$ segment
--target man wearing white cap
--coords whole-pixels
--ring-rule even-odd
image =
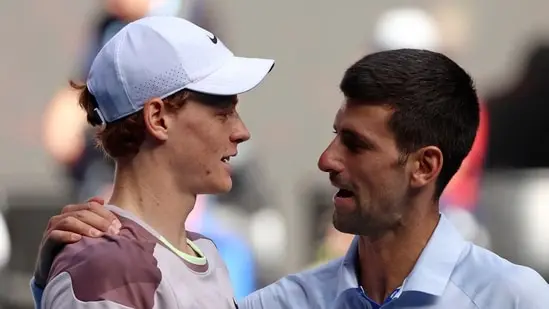
[[[185,20],[172,17],[149,17],[131,23],[114,36],[102,49],[93,62],[86,85],[76,87],[81,91],[79,104],[86,111],[89,124],[99,127],[97,139],[104,151],[117,162],[113,194],[107,207],[117,218],[119,234],[96,239],[87,238],[63,248],[55,258],[47,278],[36,278],[47,282],[41,303],[43,308],[234,308],[235,304],[227,270],[212,241],[185,229],[185,222],[199,194],[227,193],[232,187],[229,159],[237,154],[237,145],[249,139],[250,135],[236,110],[237,95],[250,90],[259,84],[275,64],[273,60],[235,57],[215,35]]]

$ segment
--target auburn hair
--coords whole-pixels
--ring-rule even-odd
[[[145,139],[145,124],[142,110],[133,114],[107,124],[104,130],[98,130],[95,136],[96,145],[100,148],[110,157],[114,159],[129,159],[136,155]],[[100,126],[102,122],[94,111],[98,106],[95,98],[86,85],[70,81],[70,86],[74,89],[80,92],[78,102],[79,106],[86,112],[88,123],[93,126]],[[173,111],[179,110],[193,93],[189,91],[181,90],[163,100],[168,108]]]

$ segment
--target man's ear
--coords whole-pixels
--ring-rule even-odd
[[[438,147],[433,146],[429,146],[420,149],[412,155],[413,162],[413,166],[414,170],[412,171],[411,184],[412,188],[419,188],[424,186],[430,183],[435,181],[440,173],[443,163],[443,155],[441,151]]]
[[[153,137],[160,141],[165,141],[168,137],[168,122],[166,118],[167,114],[165,103],[159,98],[154,98],[149,101],[144,105],[143,112],[144,121],[147,132]]]

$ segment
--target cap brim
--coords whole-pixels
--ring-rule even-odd
[[[261,83],[261,82],[271,70],[274,65],[274,60],[253,58],[233,57],[220,69],[201,80],[197,82],[189,84],[184,88],[203,93],[217,95],[237,95],[251,90]]]

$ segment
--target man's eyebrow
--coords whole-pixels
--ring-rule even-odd
[[[361,133],[353,129],[349,128],[342,128],[341,130],[340,128],[340,133],[356,138],[366,144],[367,144],[372,147],[377,147],[377,143],[367,134]]]
[[[372,138],[367,134],[365,134],[361,133],[354,129],[344,125],[342,126],[340,125],[338,130],[338,128],[337,121],[333,123],[333,130],[336,132],[354,136],[355,137],[363,141],[372,145],[375,145]]]

